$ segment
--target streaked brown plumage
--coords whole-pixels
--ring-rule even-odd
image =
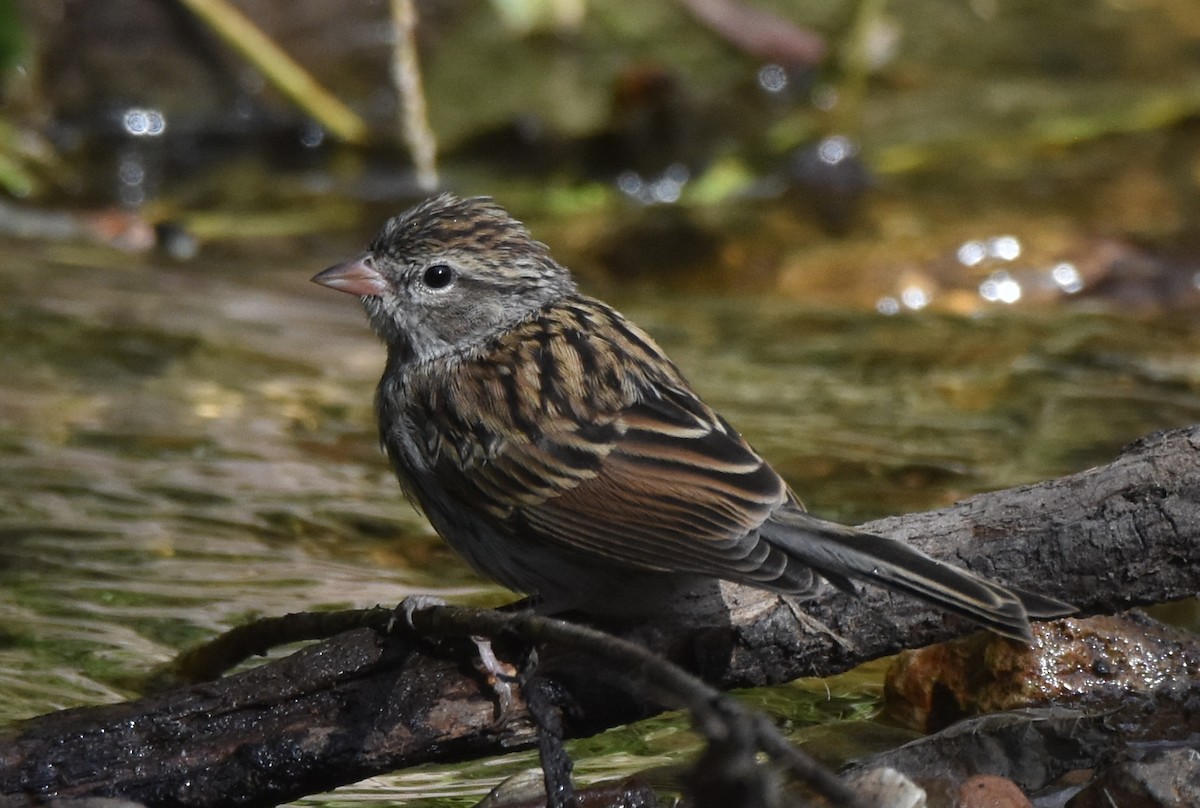
[[[928,557],[903,544],[810,516],[778,475],[725,420],[703,403],[650,337],[606,304],[578,293],[570,275],[522,225],[486,199],[461,199],[444,193],[389,221],[365,254],[315,276],[314,281],[361,296],[373,326],[389,346],[388,361],[376,395],[381,438],[405,491],[419,503],[438,532],[479,571],[516,591],[538,595],[547,610],[636,611],[645,594],[697,579],[727,579],[794,596],[811,595],[819,582],[814,573],[848,589],[851,578],[864,579],[925,599],[1010,637],[1029,637],[1028,615],[1053,616],[1071,611],[1062,603],[1013,591]]]

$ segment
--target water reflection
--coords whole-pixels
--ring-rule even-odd
[[[789,83],[786,69],[780,65],[772,63],[761,67],[757,74],[758,85],[766,92],[776,94],[780,93],[786,89]]]
[[[1050,272],[1051,279],[1062,291],[1068,294],[1075,294],[1083,289],[1084,284],[1082,275],[1074,264],[1069,262],[1062,262],[1055,265]]]
[[[158,137],[166,133],[166,119],[164,113],[157,109],[131,108],[122,115],[122,127],[130,135],[136,137]]]
[[[979,291],[980,297],[989,302],[996,302],[1010,304],[1015,303],[1021,299],[1022,293],[1022,285],[1005,270],[998,270],[992,274],[980,284]]]
[[[658,204],[673,204],[679,201],[684,187],[690,178],[690,171],[685,165],[677,163],[669,166],[657,177],[646,178],[636,171],[628,171],[621,173],[617,179],[617,187],[627,196],[645,205]]]

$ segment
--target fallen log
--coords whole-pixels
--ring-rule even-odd
[[[475,668],[471,643],[435,642],[359,628],[245,672],[120,704],[62,711],[21,722],[0,737],[0,804],[28,804],[25,800],[116,795],[151,806],[271,805],[417,763],[466,759],[532,745],[536,736],[522,703],[498,712],[493,687]],[[973,497],[943,510],[884,519],[865,526],[990,577],[1077,605],[1083,613],[1107,612],[1194,595],[1200,588],[1200,426],[1154,434],[1135,443],[1112,463],[1059,479]],[[904,597],[869,588],[856,598],[830,589],[797,611],[777,597],[724,583],[667,621],[614,629],[721,688],[772,684],[808,675],[827,676],[876,657],[966,633],[971,625]],[[576,703],[565,727],[568,734],[584,734],[650,714],[660,708],[627,687],[632,672],[610,669],[602,660],[546,646],[541,673],[561,680]]]

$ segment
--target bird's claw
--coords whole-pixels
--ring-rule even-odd
[[[497,697],[500,714],[505,715],[511,711],[516,701],[514,686],[520,679],[520,674],[514,666],[499,659],[492,648],[491,640],[485,636],[474,635],[469,638],[475,646],[483,671],[487,674]],[[405,598],[393,609],[393,614],[386,628],[387,633],[391,633],[401,622],[411,631],[417,631],[414,621],[415,613],[428,608],[447,605],[446,600],[430,595],[413,595]]]
[[[443,599],[432,595],[420,594],[405,597],[393,610],[393,615],[387,626],[387,633],[391,633],[396,625],[398,618],[402,618],[404,623],[409,630],[416,631],[413,619],[415,612],[437,606],[444,606],[448,603]]]
[[[500,715],[505,715],[509,714],[515,702],[513,684],[518,681],[517,671],[512,665],[503,662],[495,655],[490,638],[476,635],[470,638],[475,645],[484,670],[488,675],[494,691],[497,697]]]

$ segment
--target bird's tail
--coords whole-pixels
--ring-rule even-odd
[[[1074,607],[1057,600],[1001,586],[960,568],[938,561],[901,542],[820,519],[796,508],[785,508],[774,513],[762,532],[768,541],[784,550],[789,556],[812,568],[839,588],[854,591],[849,579],[860,579],[908,594],[946,610],[963,616],[1001,635],[1029,642],[1032,638],[1028,617],[1048,618],[1064,616],[1075,612]]]

